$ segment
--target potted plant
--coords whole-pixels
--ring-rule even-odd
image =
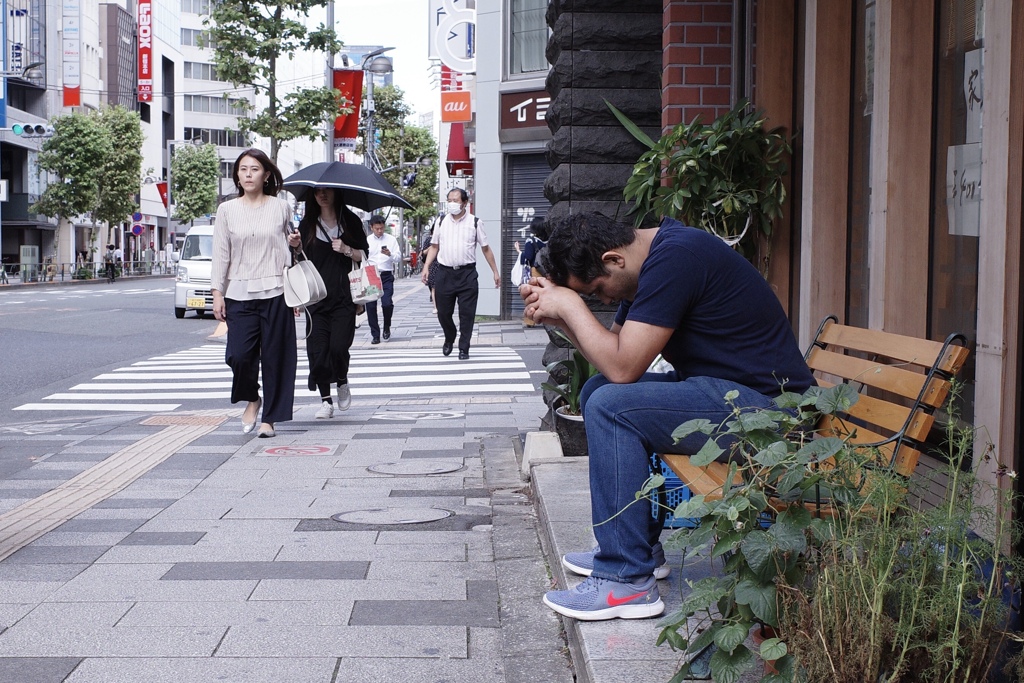
[[[723,562],[717,575],[694,582],[677,610],[663,619],[658,640],[691,655],[672,681],[707,672],[715,682],[734,681],[756,665],[755,655],[745,643],[751,628],[765,626],[773,630],[755,652],[765,661],[775,660],[762,683],[817,680],[899,683],[926,681],[988,681],[1004,642],[1024,640],[1019,624],[1010,624],[1009,596],[1019,597],[1020,558],[1004,556],[999,548],[1019,530],[1019,522],[997,518],[978,501],[978,481],[960,466],[974,451],[974,434],[949,425],[948,484],[943,504],[927,511],[910,500],[907,481],[893,473],[872,468],[878,453],[852,445],[848,436],[811,439],[810,429],[822,415],[846,411],[859,397],[846,384],[828,388],[811,387],[804,395],[785,393],[777,399],[780,410],[739,411],[720,426],[705,420],[688,421],[674,432],[676,439],[700,432],[711,437],[690,463],[702,467],[725,453],[715,438],[726,433],[733,439],[730,480],[740,482],[716,497],[695,496],[674,509],[675,517],[698,517],[697,528],[675,531],[665,547],[686,548],[689,556],[705,555]],[[994,540],[984,542],[969,531],[978,518],[995,522]],[[641,492],[649,496],[663,482],[654,475]],[[819,498],[827,491],[827,506],[820,509],[806,503]],[[1018,675],[1024,674],[1021,654],[1010,661]]]
[[[605,102],[625,128],[648,149],[637,161],[624,190],[624,199],[632,201],[638,227],[648,215],[671,217],[691,226],[702,228],[717,235],[751,260],[756,251],[758,231],[768,245],[773,221],[779,216],[787,193],[783,179],[787,172],[787,158],[791,148],[781,128],[767,129],[763,112],[751,110],[746,99],[708,125],[698,117],[688,124],[680,123],[655,142],[611,103]],[[769,256],[767,250],[762,264],[766,269]]]
[[[575,456],[586,456],[588,451],[580,403],[580,394],[586,381],[597,374],[597,370],[586,358],[581,351],[570,344],[570,358],[549,363],[546,368],[552,381],[542,383],[542,388],[555,394],[556,398],[552,405],[559,403],[554,409],[555,419],[555,430],[559,437],[564,455]],[[558,333],[563,339],[568,340]]]

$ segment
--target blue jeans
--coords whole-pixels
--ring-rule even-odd
[[[676,444],[670,435],[681,424],[692,419],[706,418],[716,425],[726,420],[732,411],[723,398],[731,389],[740,392],[734,404],[746,408],[766,408],[774,406],[773,399],[740,384],[709,377],[693,377],[680,381],[674,373],[648,373],[632,384],[612,384],[602,374],[591,378],[584,387],[581,396],[589,453],[589,472],[594,532],[601,551],[595,556],[593,576],[621,582],[643,581],[653,573],[652,545],[658,541],[661,529],[652,515],[650,502],[634,499],[650,474],[650,453],[695,454],[709,438],[699,432]]]

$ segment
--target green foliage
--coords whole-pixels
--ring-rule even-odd
[[[108,130],[101,125],[98,117],[80,113],[72,113],[51,120],[55,134],[44,142],[39,158],[40,167],[56,177],[55,181],[49,183],[31,210],[50,217],[71,218],[94,211],[99,204],[99,186],[103,170],[113,150]],[[59,229],[54,241],[55,256],[58,248]]]
[[[587,380],[597,374],[597,370],[586,358],[579,349],[573,347],[570,359],[558,361],[548,364],[546,369],[552,378],[561,375],[565,378],[563,382],[556,384],[549,382],[542,383],[541,388],[553,392],[563,400],[566,406],[565,413],[572,415],[580,415],[580,395],[583,387]],[[564,333],[557,333],[564,338]]]
[[[928,511],[913,502],[907,480],[881,465],[877,451],[856,447],[845,437],[810,438],[821,416],[848,409],[858,395],[841,385],[825,389],[814,387],[802,395],[784,393],[776,403],[791,410],[740,411],[726,395],[734,414],[720,426],[699,419],[682,424],[672,435],[677,439],[700,433],[710,435],[709,444],[691,462],[710,462],[723,452],[714,439],[730,436],[730,469],[737,483],[717,496],[695,496],[674,509],[675,517],[700,519],[697,528],[675,532],[665,545],[686,548],[689,557],[702,555],[723,561],[719,575],[692,583],[679,609],[663,619],[658,642],[694,654],[713,642],[721,650],[710,659],[713,681],[735,681],[751,664],[753,656],[743,641],[750,628],[760,623],[774,628],[778,636],[761,644],[760,656],[774,660],[777,672],[762,679],[763,683],[807,681],[914,683],[926,681],[986,682],[1000,645],[1023,634],[1007,634],[1004,595],[1019,586],[1021,558],[1003,556],[999,550],[1018,538],[1019,523],[993,516],[990,508],[978,502],[991,495],[965,465],[974,451],[974,432],[950,424],[946,497],[942,506]],[[974,536],[969,530],[980,521],[994,531],[992,543]],[[654,475],[640,494],[649,495],[664,479]],[[809,503],[825,497],[824,509]],[[980,571],[987,563],[993,568],[989,575]],[[774,523],[763,529],[766,514]],[[1024,674],[1020,657],[1013,664]],[[685,664],[676,678],[689,674]]]
[[[787,171],[786,159],[791,150],[781,128],[766,129],[763,112],[748,111],[749,103],[743,99],[729,112],[706,125],[697,118],[688,124],[679,124],[659,139],[654,141],[610,103],[605,102],[626,129],[649,149],[637,161],[624,190],[625,200],[634,202],[633,210],[638,227],[649,215],[670,217],[719,235],[731,243],[736,241],[748,259],[755,251],[757,231],[770,238],[772,221],[780,216],[786,193],[783,179]],[[747,230],[748,221],[755,230]]]
[[[1007,515],[994,515],[993,503],[1003,510],[1015,510],[1015,497],[981,481],[970,464],[978,432],[971,428],[957,427],[955,415],[946,424],[945,466],[923,485],[944,494],[940,505],[930,509],[914,502],[915,486],[893,477],[879,479],[868,496],[864,514],[848,518],[833,537],[808,554],[809,571],[806,580],[783,587],[781,631],[807,680],[911,682],[982,683],[991,680],[1000,648],[1010,640],[1020,641],[1024,633],[1007,631],[1008,609],[1004,601],[1020,586],[1022,559],[999,550],[1020,541],[1020,522]],[[1020,655],[1010,665],[1018,681],[1024,673],[1024,663]],[[988,541],[970,532],[972,527],[989,530],[991,537]]]
[[[302,137],[314,140],[323,139],[327,124],[352,109],[336,89],[325,87],[296,89],[283,98],[278,95],[277,69],[279,60],[294,58],[299,51],[310,50],[326,54],[337,53],[343,47],[332,28],[321,25],[311,31],[304,23],[312,9],[326,6],[329,0],[279,0],[275,2],[252,3],[245,0],[220,0],[211,4],[210,15],[203,23],[209,38],[216,45],[215,60],[218,76],[238,86],[246,86],[269,97],[269,106],[250,118],[240,118],[240,129],[246,133],[252,132],[271,140],[271,158],[276,162],[280,143]]]
[[[411,112],[411,108],[405,103],[403,91],[395,86],[387,86],[374,89],[374,101],[375,105],[374,126],[381,134],[381,140],[375,151],[385,168],[392,166],[397,168],[383,173],[387,179],[414,208],[411,212],[407,210],[405,216],[407,220],[420,219],[423,223],[431,220],[436,214],[438,171],[438,145],[431,132],[424,128],[407,124],[405,120]],[[427,166],[398,166],[403,162],[414,162],[428,156],[433,162]],[[411,187],[402,187],[402,177],[414,170],[417,178]],[[358,149],[364,151],[361,140]]]
[[[189,223],[197,218],[216,211],[220,176],[220,162],[216,146],[212,144],[203,145],[181,145],[175,147],[171,163],[172,189],[172,196],[174,203],[174,219],[184,223]]]
[[[94,212],[95,219],[112,225],[125,221],[138,207],[135,198],[138,192],[142,158],[141,149],[143,138],[139,115],[120,106],[105,108],[94,114],[112,142],[109,154],[102,168],[98,190],[98,203]]]

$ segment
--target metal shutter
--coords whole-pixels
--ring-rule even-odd
[[[516,240],[522,245],[529,233],[529,224],[535,216],[546,217],[551,206],[543,194],[544,183],[551,171],[543,153],[531,154],[505,154],[505,186],[502,213],[502,252],[500,260],[502,279],[501,316],[509,319],[523,316],[524,304],[509,279],[511,270],[517,256],[514,246]]]

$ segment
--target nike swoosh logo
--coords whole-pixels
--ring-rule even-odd
[[[645,595],[647,591],[642,591],[635,594],[621,597],[617,597],[612,594],[608,594],[607,600],[608,604],[613,607],[622,605]]]

